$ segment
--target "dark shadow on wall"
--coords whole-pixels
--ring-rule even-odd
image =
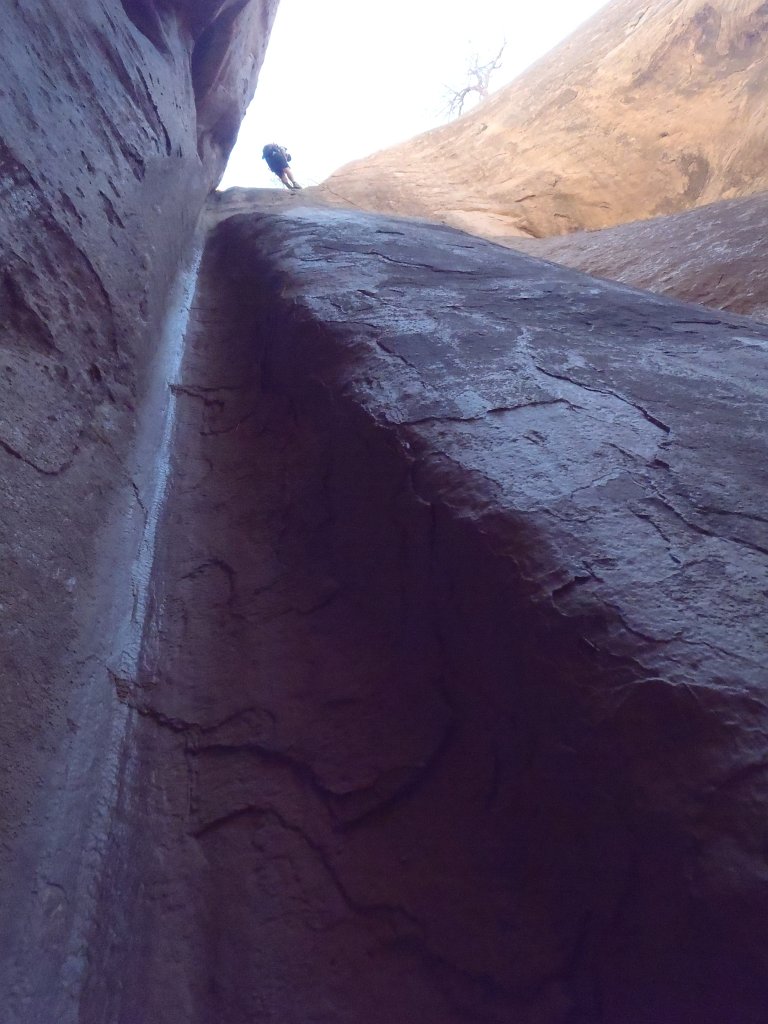
[[[207,26],[197,39],[192,53],[191,72],[196,105],[199,111],[209,95],[223,65],[231,54],[233,38],[236,34],[235,23],[249,3],[249,0],[239,0],[224,11]],[[224,152],[229,152],[236,140],[241,118],[239,110],[234,105],[227,105],[226,109],[211,127],[207,133],[210,140]]]
[[[127,16],[134,25],[161,53],[165,54],[169,52],[161,10],[150,0],[121,0],[122,6]]]

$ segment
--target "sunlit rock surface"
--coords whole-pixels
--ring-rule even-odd
[[[569,235],[533,240],[511,238],[508,244],[530,254],[601,276],[685,300],[768,319],[768,196],[763,195],[717,203],[684,213],[592,232],[577,232]]]
[[[154,447],[165,400],[160,337],[172,283],[189,254],[201,205],[223,167],[234,130],[252,91],[276,4],[271,0],[244,3],[120,0],[23,0],[3,5],[0,52],[0,506],[3,577],[0,587],[0,903],[0,990],[3,1022],[75,1021],[93,900],[98,892],[100,845],[112,822],[105,780],[117,776],[120,727],[114,722],[115,689],[107,668],[135,596],[130,564],[145,528],[156,476],[147,452],[130,454],[141,410],[150,402],[140,443]],[[79,792],[76,809],[61,794]]]
[[[487,237],[513,234],[540,237],[582,229],[601,228],[653,216],[670,214],[715,201],[749,195],[768,188],[768,116],[765,98],[768,82],[768,5],[758,0],[614,0],[568,40],[475,111],[453,123],[345,167],[332,176],[327,186],[362,208],[432,218]]]
[[[84,1004],[88,1021],[170,1020],[179,1005],[189,1020],[390,1024],[394,1021],[605,1024],[762,1022],[768,991],[765,933],[766,741],[764,596],[768,585],[768,539],[764,514],[767,334],[756,322],[600,282],[443,228],[307,207],[280,195],[278,212],[254,196],[251,213],[226,219],[227,200],[217,201],[182,378],[166,511],[160,526],[140,672],[119,691],[130,716],[130,763],[120,791],[119,830],[108,843],[98,948]]]

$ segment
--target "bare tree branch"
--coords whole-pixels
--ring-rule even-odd
[[[448,89],[445,111],[449,117],[460,116],[469,97],[474,95],[481,101],[489,96],[491,75],[502,66],[502,57],[507,44],[505,39],[495,57],[481,65],[479,55],[475,55],[467,70],[468,83],[461,89]]]

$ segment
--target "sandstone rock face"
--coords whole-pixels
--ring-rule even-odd
[[[764,271],[768,261],[768,195],[712,204],[693,211],[593,232],[578,232],[565,236],[531,240],[512,238],[509,243],[522,251],[594,274],[685,300],[768,319],[768,280]]]
[[[136,675],[117,686],[128,721],[115,825],[107,845],[82,1011],[89,1023],[148,1020],[446,1024],[475,1021],[523,1024],[762,1024],[768,992],[768,950],[765,943],[766,743],[764,595],[767,587],[765,382],[768,336],[755,322],[607,284],[442,228],[330,210],[294,209],[224,218],[208,242],[181,381],[165,514],[159,523],[148,620]]]
[[[0,747],[0,863],[3,1020],[22,1022],[75,1020],[83,945],[74,922],[88,919],[108,810],[102,782],[117,768],[114,752],[121,731],[113,715],[114,689],[107,666],[133,597],[130,566],[145,529],[157,472],[132,443],[152,449],[161,428],[166,358],[160,328],[179,267],[188,258],[201,206],[223,167],[234,124],[254,84],[276,1],[240,3],[119,0],[25,0],[4,6],[0,43],[0,534],[3,549]],[[76,809],[61,794],[81,790]]]
[[[487,237],[512,234],[539,237],[607,226],[685,210],[714,201],[750,195],[768,188],[768,117],[764,100],[768,86],[768,4],[758,0],[614,0],[565,43],[482,106],[460,120],[343,168],[329,179],[328,187],[363,208],[435,219]]]
[[[0,748],[0,989],[3,1024],[402,1024],[658,1024],[763,1024],[768,993],[766,938],[766,569],[765,325],[597,281],[440,227],[302,206],[307,197],[280,195],[267,212],[227,216],[245,197],[218,202],[194,300],[194,239],[201,201],[217,175],[265,42],[274,5],[262,0],[79,0],[76,15],[50,0],[20,0],[3,15],[0,125],[1,479],[3,552]],[[751,36],[736,51],[752,69]]]

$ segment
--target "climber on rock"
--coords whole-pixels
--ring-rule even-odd
[[[297,183],[289,166],[292,157],[285,147],[274,144],[268,144],[263,147],[263,157],[269,168],[289,190],[297,190],[302,187]]]

